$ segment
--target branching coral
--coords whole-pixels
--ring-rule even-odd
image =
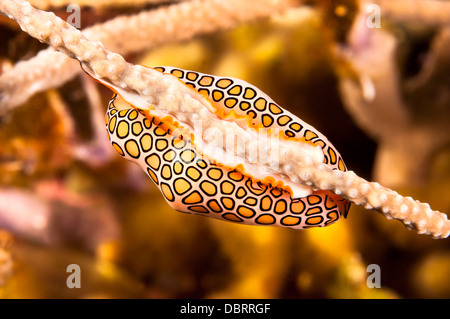
[[[239,127],[213,117],[208,110],[208,104],[203,95],[194,93],[172,76],[166,76],[155,70],[129,64],[119,55],[105,49],[101,43],[88,41],[80,32],[52,14],[34,9],[25,1],[5,1],[0,1],[0,11],[17,21],[24,31],[55,48],[80,61],[87,72],[108,85],[117,87],[124,98],[138,96],[139,98],[133,101],[136,106],[145,108],[150,104],[160,110],[170,114],[175,114],[178,118],[190,123],[193,114],[205,124],[217,127],[222,130],[231,129],[235,130],[237,136],[243,136],[246,144],[258,143],[254,136],[250,136]],[[408,227],[416,229],[420,233],[426,233],[438,238],[444,238],[450,235],[450,223],[445,214],[434,211],[426,204],[419,203],[411,198],[405,198],[395,192],[376,183],[370,183],[350,172],[333,171],[323,164],[313,162],[300,156],[295,149],[286,150],[288,155],[280,159],[280,170],[293,180],[309,186],[315,189],[330,190],[356,203],[382,212],[386,217],[400,220]]]
[[[435,37],[426,60],[419,74],[410,79],[405,80],[401,78],[400,70],[397,64],[399,41],[393,33],[383,28],[367,28],[366,23],[369,14],[363,5],[350,33],[346,48],[340,51],[340,56],[346,60],[357,75],[357,81],[351,76],[340,74],[340,87],[346,108],[360,127],[379,143],[374,171],[374,178],[384,184],[391,186],[401,186],[406,180],[410,184],[419,184],[426,180],[428,164],[432,155],[450,143],[447,116],[448,112],[443,105],[449,101],[446,96],[448,77],[444,74],[439,74],[443,67],[448,64],[444,51],[449,42],[448,30],[444,29]],[[411,7],[420,6],[421,1],[413,1]],[[390,5],[394,5],[398,1],[393,1]],[[427,105],[426,111],[422,106]]]
[[[197,35],[228,29],[235,25],[265,17],[284,10],[294,5],[297,1],[289,0],[263,0],[256,6],[250,2],[237,0],[229,1],[194,0],[164,8],[142,12],[138,14],[129,16],[121,16],[101,24],[90,27],[83,30],[84,36],[93,41],[99,41],[107,48],[120,54],[127,54],[139,52],[156,47],[165,43],[185,40]],[[50,48],[42,51],[36,56],[26,61],[19,62],[10,70],[0,76],[0,115],[15,107],[23,103],[34,94],[63,84],[81,71],[78,64],[64,55]],[[123,41],[123,34],[127,35],[127,40]]]
[[[450,11],[450,5],[447,1],[431,0],[377,0],[370,3],[377,4],[384,9],[382,9],[382,14],[384,18],[390,18],[399,21],[405,21],[409,22],[413,21],[416,23],[425,23],[429,25],[447,25],[450,23],[449,19]]]
[[[12,274],[13,270],[13,264],[11,256],[9,252],[2,247],[0,245],[0,287],[3,286]]]
[[[55,181],[42,181],[36,187],[35,193],[16,188],[0,188],[0,228],[35,242],[53,246],[77,240],[82,241],[82,245],[91,251],[96,251],[100,245],[117,239],[120,233],[109,204],[102,198],[98,196],[94,197],[76,194],[68,190],[66,185],[61,185]],[[95,229],[95,236],[87,236]],[[0,238],[0,250],[1,248],[1,236]]]
[[[102,8],[106,7],[133,6],[142,6],[150,4],[155,4],[173,2],[180,2],[186,0],[136,0],[132,1],[122,0],[101,0],[93,2],[92,1],[84,0],[31,0],[30,3],[35,7],[43,10],[47,10],[51,8],[65,6],[72,4],[75,4],[81,6],[97,7]]]
[[[171,106],[169,112],[174,113],[179,117],[188,117],[193,113],[197,113],[200,119],[205,123],[209,123],[226,129],[226,122],[220,123],[209,117],[201,96],[195,96],[171,77],[165,77],[156,71],[127,64],[122,57],[106,50],[98,43],[92,43],[82,36],[80,32],[72,28],[60,19],[51,14],[35,10],[25,2],[12,4],[4,0],[1,10],[17,20],[23,29],[33,36],[78,59],[90,73],[99,79],[123,89],[124,94],[131,91],[137,92],[147,102],[161,109]],[[429,233],[436,237],[447,237],[450,232],[449,222],[444,214],[432,211],[427,204],[421,204],[409,198],[405,198],[392,191],[382,187],[375,183],[369,183],[350,172],[332,171],[323,165],[305,162],[299,158],[294,163],[287,157],[284,163],[280,163],[282,171],[293,179],[298,180],[317,189],[329,189],[359,204],[382,211],[386,216],[401,220],[409,227],[415,228],[422,233]],[[40,29],[38,25],[45,25],[47,30]],[[182,114],[184,110],[188,110],[186,114]],[[234,126],[235,131],[240,129]]]

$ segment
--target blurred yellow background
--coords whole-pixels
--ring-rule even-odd
[[[240,225],[176,212],[167,205],[157,188],[138,167],[116,156],[89,152],[103,150],[88,144],[95,136],[94,111],[87,106],[87,90],[94,90],[101,97],[103,112],[111,95],[110,91],[83,75],[72,80],[60,88],[37,94],[23,105],[0,119],[0,201],[10,204],[0,205],[0,269],[0,298],[450,298],[450,245],[448,240],[436,240],[407,230],[399,222],[387,220],[378,213],[353,205],[348,217],[329,227],[297,231],[283,228]],[[342,31],[337,26],[348,28],[355,10],[351,5],[330,8],[330,4],[325,1],[314,7],[301,7],[269,19],[242,25],[232,30],[197,37],[181,43],[165,45],[152,51],[125,57],[131,62],[149,66],[167,65],[206,73],[240,78],[260,88],[280,104],[326,135],[341,153],[349,169],[366,178],[371,179],[377,143],[365,134],[345,111],[338,87],[339,74],[348,67],[334,53]],[[450,151],[448,147],[430,160],[430,174],[422,183],[410,185],[407,180],[395,190],[428,203],[434,208],[446,212],[450,211]],[[3,22],[0,26],[7,49],[1,49],[1,61],[4,71],[20,58],[28,57],[43,46],[21,33],[20,29]],[[68,264],[78,264],[81,268],[81,289],[67,289]],[[378,264],[381,270],[381,288],[369,288],[366,283],[369,264]],[[86,156],[74,156],[75,149],[86,152]]]

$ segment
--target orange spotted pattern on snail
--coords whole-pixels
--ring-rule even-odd
[[[178,123],[168,116],[160,118],[153,114],[151,110],[144,110],[134,107],[118,95],[114,95],[109,104],[106,116],[106,127],[109,138],[114,148],[122,157],[139,164],[157,186],[170,206],[178,211],[208,216],[237,223],[257,225],[272,225],[298,229],[327,226],[339,220],[342,215],[346,218],[350,205],[347,200],[329,191],[313,191],[310,195],[298,198],[294,197],[292,192],[270,175],[260,181],[244,171],[240,165],[229,167],[212,158],[207,157],[199,151],[189,134],[179,134]],[[281,107],[260,90],[244,81],[229,77],[221,77],[169,67],[155,67],[158,71],[175,76],[192,89],[205,96],[222,116],[247,118],[249,126],[281,130],[287,139],[291,139],[297,143],[309,143],[321,147],[325,164],[333,169],[346,171],[346,167],[339,153],[325,137],[311,126]]]

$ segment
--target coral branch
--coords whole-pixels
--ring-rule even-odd
[[[80,244],[91,250],[95,251],[99,245],[105,242],[117,239],[120,235],[120,231],[112,209],[108,202],[98,195],[82,195],[71,192],[65,185],[53,180],[41,181],[33,192],[16,188],[0,188],[0,229],[4,229],[13,234],[42,244],[55,245],[76,240]],[[94,229],[96,230],[94,236],[90,233]],[[0,253],[2,247],[0,233]],[[0,276],[1,274],[1,261],[0,263]]]
[[[450,25],[450,3],[446,1],[432,0],[376,0],[369,2],[377,4],[382,8],[382,13],[383,17],[397,21],[420,23],[437,26],[442,25]]]
[[[0,10],[16,20],[24,30],[34,37],[79,60],[88,73],[108,85],[116,87],[124,98],[131,97],[135,106],[145,108],[150,104],[154,105],[158,111],[168,114],[174,114],[177,118],[191,125],[194,119],[201,120],[204,126],[208,125],[225,131],[232,128],[237,136],[245,138],[246,149],[257,149],[259,140],[234,123],[221,120],[209,113],[207,102],[204,97],[183,85],[177,78],[163,74],[155,70],[129,64],[120,55],[106,50],[101,44],[89,41],[80,32],[52,14],[34,9],[24,1],[2,0],[0,4]],[[376,183],[370,183],[350,172],[332,170],[322,163],[315,163],[309,158],[304,158],[297,148],[280,145],[284,154],[280,161],[280,173],[288,175],[292,180],[308,185],[316,189],[330,190],[349,199],[356,204],[380,211],[388,218],[394,218],[400,220],[409,228],[417,229],[419,233],[429,234],[437,238],[449,237],[450,231],[450,223],[445,214],[431,210],[428,204],[423,204],[401,195]],[[264,161],[258,165],[268,165]]]
[[[256,6],[252,1],[231,0],[229,1],[195,0],[155,10],[146,11],[130,16],[122,16],[101,24],[83,30],[83,34],[90,40],[102,42],[105,47],[120,54],[133,53],[152,48],[165,43],[185,40],[201,34],[228,29],[239,24],[270,16],[295,5],[298,1],[288,0],[260,0]],[[64,55],[54,51],[50,48],[42,51],[35,57],[27,61],[20,62],[12,69],[0,76],[0,115],[15,107],[23,103],[34,94],[60,85],[72,78],[81,71],[78,64]],[[122,36],[126,34],[126,40]]]
[[[7,281],[11,276],[13,272],[13,263],[12,258],[10,252],[5,249],[0,244],[0,287],[4,286]]]
[[[296,170],[300,180],[307,184],[317,188],[330,190],[348,199],[354,203],[359,205],[363,205],[368,209],[373,209],[379,211],[388,219],[394,218],[399,220],[406,226],[411,229],[415,229],[421,234],[429,234],[436,238],[447,238],[450,234],[450,222],[445,214],[432,210],[428,204],[413,200],[411,197],[404,197],[392,190],[382,186],[378,183],[374,182],[368,182],[351,171],[343,172],[337,170],[331,171],[325,166],[311,166],[303,165]]]
[[[67,6],[71,4],[75,4],[81,6],[95,7],[100,8],[111,7],[134,6],[138,7],[151,4],[155,4],[186,1],[187,0],[135,0],[131,1],[127,0],[99,0],[95,1],[85,0],[29,0],[30,4],[37,8],[43,10],[47,10],[51,8]]]
[[[397,43],[393,35],[382,29],[371,29],[366,26],[367,13],[361,8],[361,13],[356,18],[348,39],[347,47],[339,52],[342,57],[351,62],[351,66],[358,76],[358,82],[354,79],[341,77],[341,84],[344,97],[348,97],[347,107],[349,112],[354,115],[355,120],[360,127],[365,127],[371,137],[377,139],[384,135],[395,136],[397,132],[402,131],[408,125],[410,120],[408,112],[399,90],[400,82],[398,71],[395,61],[395,51],[397,47]],[[356,90],[358,94],[352,92]],[[364,103],[364,107],[359,106]]]
[[[392,187],[404,186],[405,182],[416,185],[422,184],[427,179],[430,160],[434,154],[448,144],[450,140],[448,121],[448,113],[442,105],[448,103],[447,93],[448,87],[447,49],[450,38],[444,28],[436,37],[419,74],[405,82],[402,78],[398,62],[399,41],[393,33],[386,29],[368,28],[366,22],[369,15],[363,1],[361,9],[350,31],[345,49],[340,48],[339,54],[351,67],[357,78],[342,73],[339,77],[339,85],[345,107],[358,126],[379,143],[374,170],[374,179],[386,185]],[[419,1],[412,1],[412,6]],[[393,5],[399,1],[391,1]]]

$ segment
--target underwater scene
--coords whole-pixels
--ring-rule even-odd
[[[450,157],[450,2],[433,0],[227,0],[96,0],[0,0],[0,299],[450,299],[450,289]]]

